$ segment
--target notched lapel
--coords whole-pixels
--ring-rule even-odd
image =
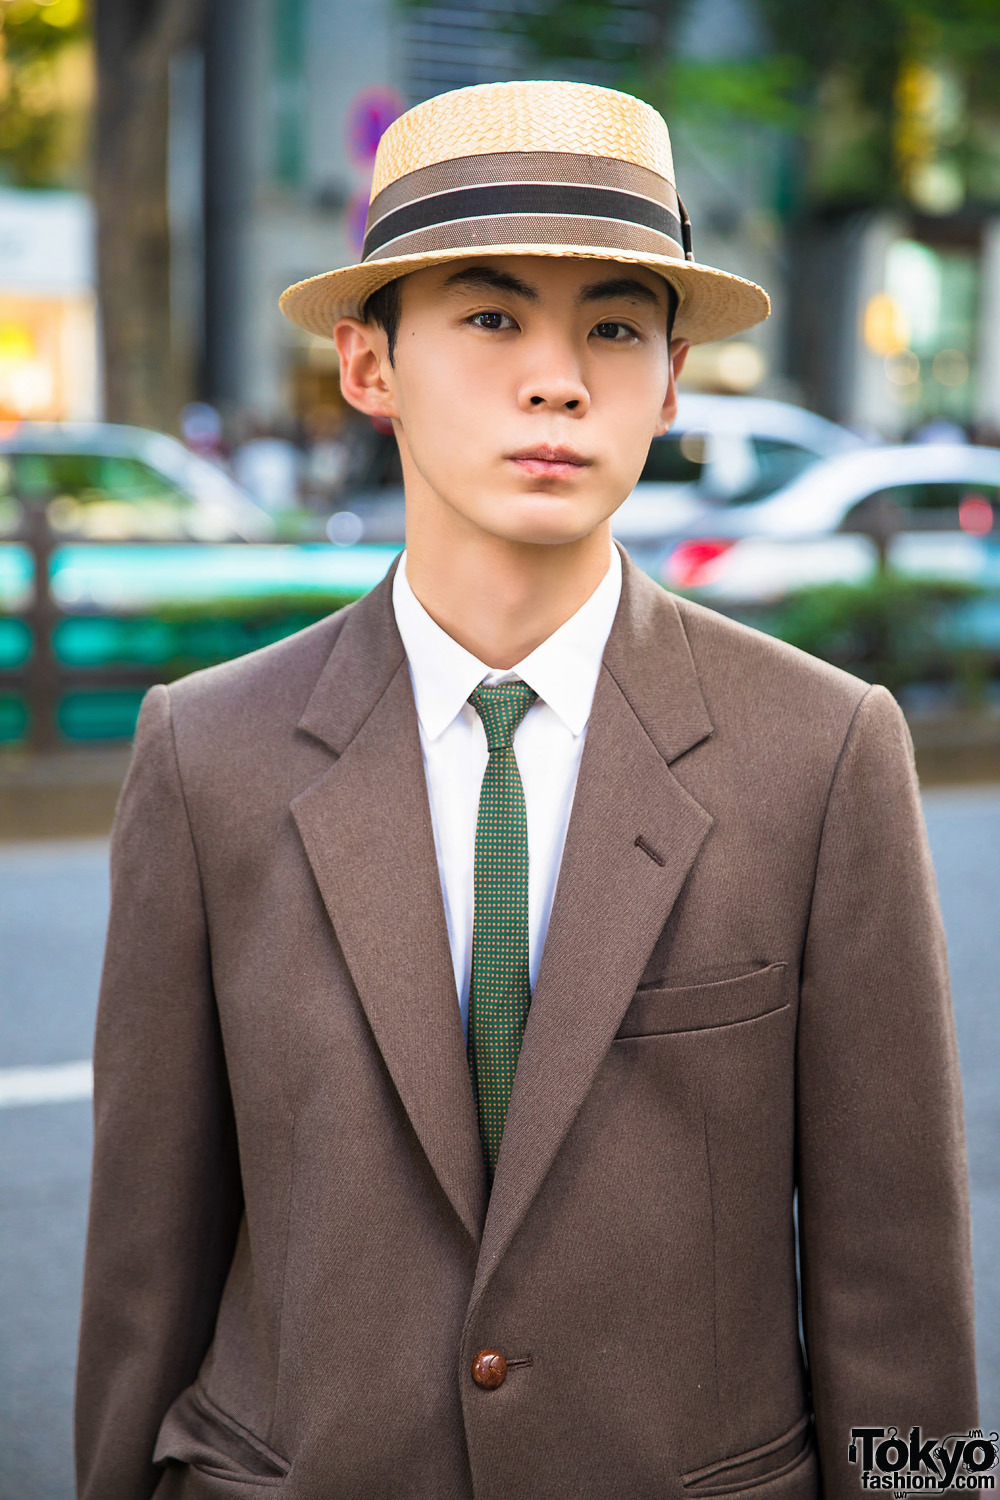
[[[426,1156],[471,1237],[479,1239],[486,1204],[486,1180],[449,945],[411,683],[401,643],[391,615],[391,575],[352,609],[359,612],[346,625],[300,724],[342,753],[322,777],[292,801],[293,811],[313,872],[378,1046]]]
[[[521,1049],[484,1231],[470,1313],[532,1201],[578,1111],[629,1004],[639,978],[714,819],[681,785],[667,764],[708,736],[713,730],[675,603],[623,554],[623,592],[595,692],[552,912]]]

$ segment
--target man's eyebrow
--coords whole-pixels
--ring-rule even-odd
[[[584,285],[578,293],[576,299],[579,305],[613,299],[629,299],[643,301],[657,306],[661,306],[661,299],[654,290],[644,283],[633,277],[613,277]]]
[[[488,266],[474,266],[461,269],[453,273],[444,283],[444,289],[468,289],[501,292],[516,296],[526,301],[537,303],[540,299],[539,290],[511,273]]]

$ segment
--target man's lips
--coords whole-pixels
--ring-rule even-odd
[[[537,477],[569,478],[578,474],[593,462],[570,448],[545,445],[539,445],[506,456],[525,473]]]

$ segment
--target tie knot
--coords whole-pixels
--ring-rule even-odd
[[[481,682],[468,698],[482,720],[490,753],[511,748],[515,731],[537,696],[536,692],[521,680],[489,685]]]

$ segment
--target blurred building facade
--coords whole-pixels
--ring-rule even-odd
[[[905,63],[869,154],[891,145],[902,179],[853,198],[842,186],[858,159],[850,109],[821,97],[821,150],[842,158],[840,194],[809,197],[803,163],[808,151],[790,116],[732,109],[732,84],[762,101],[790,43],[773,24],[779,0],[686,0],[667,7],[642,0],[602,0],[578,9],[544,0],[201,0],[189,36],[169,62],[168,187],[170,342],[179,391],[155,407],[162,425],[174,425],[185,398],[217,403],[234,437],[308,418],[328,434],[343,416],[333,344],[302,334],[279,315],[277,298],[288,283],[358,257],[378,135],[399,111],[445,89],[511,77],[560,76],[645,89],[664,105],[698,258],[757,280],[772,293],[773,317],[743,337],[692,351],[683,380],[697,389],[787,397],[842,422],[892,438],[944,423],[1000,443],[1000,139],[982,137],[977,149],[994,164],[977,188],[957,149],[968,104],[960,69],[926,61]],[[94,218],[87,194],[87,124],[93,101],[88,10],[83,0],[19,0],[5,9],[0,46],[0,417],[93,418],[101,414],[99,311],[95,303]],[[103,315],[116,330],[134,304],[162,305],[141,289]],[[149,348],[160,350],[167,333],[159,324]],[[122,352],[108,344],[108,371]]]
[[[301,333],[278,313],[277,296],[291,282],[358,257],[378,133],[403,109],[441,90],[505,77],[570,76],[613,85],[621,76],[609,62],[540,60],[517,31],[531,4],[514,11],[495,0],[400,5],[397,0],[214,0],[208,9],[203,59],[178,63],[177,129],[170,132],[177,191],[175,258],[189,295],[177,298],[201,347],[201,395],[259,424],[341,409],[334,346]],[[668,112],[679,184],[693,222],[696,257],[761,282],[772,294],[772,319],[744,337],[693,351],[686,382],[700,389],[773,395],[800,401],[851,426],[898,438],[927,423],[946,421],[1000,441],[1000,213],[964,205],[931,157],[910,209],[835,209],[799,224],[789,206],[787,143],[769,127]],[[672,44],[692,61],[765,62],[771,44],[751,0],[693,0]],[[621,4],[612,11],[619,41],[642,36],[643,6]],[[197,152],[192,129],[203,134],[203,199],[193,191],[190,165]],[[192,128],[194,78],[204,83],[204,111]],[[194,293],[199,256],[204,266],[202,303]],[[203,200],[203,222],[190,207]]]
[[[209,10],[205,52],[205,116],[203,394],[228,414],[241,413],[260,423],[340,401],[333,345],[302,334],[283,318],[277,307],[279,293],[291,282],[354,259],[359,221],[362,226],[378,129],[402,109],[392,0],[218,0]]]
[[[796,335],[788,341],[789,372],[809,403],[829,417],[897,441],[915,431],[961,429],[980,440],[1000,446],[1000,216],[986,208],[938,216],[917,212],[846,213],[820,222],[795,241],[787,287],[789,319]]]
[[[91,54],[82,0],[51,0],[44,6],[5,4],[0,11],[0,421],[7,423],[25,418],[46,420],[93,419],[100,411],[94,212],[86,190],[87,124],[93,100]]]
[[[82,192],[0,189],[0,421],[35,420],[93,420],[99,413],[93,212],[89,200]]]
[[[856,276],[856,362],[851,383],[855,411],[881,431],[891,433],[945,424],[973,431],[980,439],[1000,445],[1000,215],[974,209],[940,216],[918,213],[880,215],[866,232]]]

